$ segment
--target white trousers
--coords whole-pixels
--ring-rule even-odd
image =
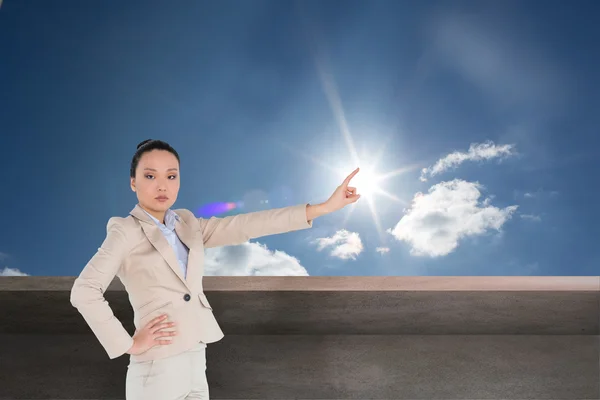
[[[185,352],[163,359],[148,361],[130,361],[128,367],[126,378],[126,400],[209,400],[209,389],[206,374],[206,344],[198,343],[195,347]]]

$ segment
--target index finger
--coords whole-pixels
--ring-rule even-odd
[[[356,168],[344,181],[344,185],[348,185],[351,179],[358,173],[359,169],[360,168]]]

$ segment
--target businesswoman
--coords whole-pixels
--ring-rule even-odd
[[[358,170],[353,171],[335,190],[327,201],[316,205],[304,204],[219,218],[198,218],[187,209],[171,209],[176,200],[180,187],[180,161],[178,153],[166,142],[158,140],[146,140],[139,144],[131,162],[130,175],[131,190],[136,193],[138,201],[127,217],[112,217],[108,220],[106,238],[75,280],[69,300],[80,313],[111,359],[128,353],[129,361],[125,383],[127,400],[156,400],[209,399],[209,390],[206,378],[206,344],[218,341],[224,336],[213,314],[211,306],[203,290],[204,248],[241,244],[253,238],[310,228],[315,218],[335,211],[357,201],[361,196],[348,184]],[[116,317],[102,294],[116,275],[123,284],[133,309],[135,331],[132,337]]]

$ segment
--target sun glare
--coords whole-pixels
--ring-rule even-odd
[[[365,165],[365,160],[356,155],[352,164],[346,161],[342,162],[343,167],[338,164],[334,166],[322,159],[317,158],[307,153],[302,153],[287,144],[282,143],[287,149],[310,160],[316,165],[320,166],[324,169],[332,171],[335,178],[333,184],[340,184],[356,167],[360,168],[359,172],[350,180],[349,187],[356,187],[356,194],[360,194],[362,199],[366,200],[366,204],[370,210],[379,235],[383,238],[383,230],[376,211],[375,197],[381,196],[403,205],[407,205],[407,201],[399,198],[393,194],[388,192],[382,185],[383,182],[391,178],[419,168],[418,164],[403,167],[384,173],[378,173],[376,167],[381,158],[381,153],[368,159],[375,159],[374,163]],[[352,207],[347,214],[342,226],[345,226],[355,207]],[[351,155],[355,153],[351,151]]]
[[[357,194],[366,197],[372,197],[376,193],[380,191],[379,182],[381,180],[373,170],[364,167],[360,167],[360,170],[356,176],[352,178],[349,186],[357,188]],[[345,168],[339,177],[343,180],[347,175],[347,171],[353,168]]]

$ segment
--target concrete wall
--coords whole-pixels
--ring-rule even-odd
[[[207,352],[208,376],[212,399],[600,399],[600,277],[204,277],[205,292],[226,335],[222,341],[209,345]],[[69,291],[75,277],[2,277],[0,283],[0,399],[123,399],[127,356],[110,361],[79,313],[69,304]],[[116,279],[105,295],[118,318],[132,334],[132,312],[122,285]]]

